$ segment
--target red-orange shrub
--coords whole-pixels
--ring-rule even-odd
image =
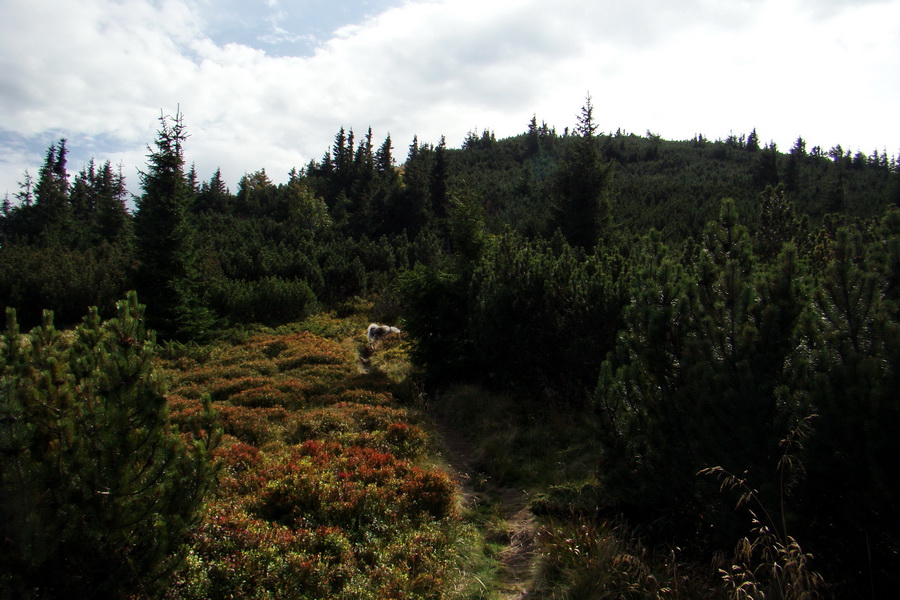
[[[283,407],[252,408],[214,403],[213,407],[219,413],[221,422],[224,432],[237,438],[246,443],[257,446],[280,438],[289,413]]]

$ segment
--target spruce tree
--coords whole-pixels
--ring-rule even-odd
[[[387,233],[393,233],[401,231],[393,221],[391,213],[395,208],[394,204],[397,200],[400,190],[400,180],[399,173],[395,166],[392,154],[393,148],[390,134],[389,133],[374,155],[374,178],[372,182],[371,199],[371,217],[370,229],[373,237]]]
[[[446,142],[446,138],[442,135],[440,141],[434,151],[434,160],[432,165],[430,187],[431,211],[434,217],[438,220],[439,226],[442,222],[445,227],[448,210],[448,197],[447,182],[448,174]]]
[[[748,152],[756,152],[760,150],[759,141],[759,137],[755,128],[754,128],[746,139],[746,143],[745,148]]]
[[[17,200],[19,205],[23,207],[31,207],[34,203],[34,193],[35,183],[34,178],[26,168],[24,175],[24,181],[19,182],[18,185],[20,189],[14,195]]]
[[[807,157],[806,142],[802,137],[798,137],[791,149],[787,158],[784,177],[784,181],[787,191],[792,192],[796,192],[800,187],[800,167]]]
[[[380,176],[392,178],[396,176],[392,154],[393,147],[390,134],[388,134],[382,144],[376,152],[374,158],[376,171]]]
[[[372,131],[370,126],[365,137],[359,144],[354,156],[351,177],[347,194],[350,201],[348,207],[349,216],[348,221],[348,231],[353,237],[372,236],[375,232],[374,200],[373,196],[375,185],[376,171],[372,140]]]
[[[769,186],[777,186],[779,182],[778,165],[777,166],[778,157],[777,148],[774,143],[765,146],[762,151],[758,152],[752,161],[751,168],[751,175],[753,183],[756,188],[761,190]]]
[[[536,119],[536,115],[533,115],[529,123],[525,140],[525,153],[526,157],[534,157],[538,153],[540,146],[539,130]]]
[[[202,212],[207,211],[217,213],[225,213],[229,207],[231,195],[221,175],[221,171],[218,167],[209,182],[204,182],[201,186],[194,208],[195,212]]]
[[[137,275],[137,286],[148,307],[148,314],[153,324],[165,335],[204,336],[209,334],[215,323],[214,316],[205,303],[205,293],[201,286],[194,230],[189,217],[193,199],[191,189],[184,171],[184,143],[187,137],[182,115],[178,113],[170,123],[170,118],[162,114],[155,150],[150,149],[148,171],[140,173],[143,193],[137,201],[137,213],[135,217],[135,230],[140,264]]]
[[[575,139],[571,141],[561,161],[553,182],[556,214],[556,223],[570,244],[588,251],[593,249],[602,236],[609,232],[610,221],[609,186],[612,175],[612,165],[603,161],[595,137],[597,126],[594,120],[591,99],[589,95],[579,118]]]
[[[69,195],[69,202],[74,220],[83,231],[89,231],[94,217],[96,200],[94,186],[97,175],[97,165],[92,157],[89,162],[76,176]],[[94,240],[82,240],[86,243]]]
[[[117,306],[117,317],[102,323],[95,307],[71,333],[54,329],[52,313],[45,312],[43,325],[24,335],[20,334],[14,311],[8,310],[7,327],[0,338],[0,533],[0,596],[7,598],[61,598],[110,599],[159,596],[184,551],[186,537],[213,479],[209,454],[217,436],[197,431],[190,442],[168,423],[165,382],[154,363],[155,334],[146,328],[142,308],[133,292]]]
[[[35,212],[37,233],[43,245],[58,245],[67,246],[74,241],[73,236],[74,222],[69,204],[69,185],[67,169],[67,152],[65,139],[61,139],[58,143],[49,148],[43,165],[40,170],[34,192],[35,198]]]
[[[126,199],[128,195],[124,177],[121,171],[121,165],[114,172],[111,162],[107,160],[99,170],[94,185],[95,194],[94,207],[94,224],[95,238],[101,242],[105,241],[111,243],[123,242],[129,244],[132,240],[132,220],[126,205]]]
[[[431,197],[431,175],[435,152],[429,145],[425,144],[420,145],[416,135],[413,140],[410,146],[403,172],[403,178],[404,188],[394,203],[391,211],[391,218],[395,231],[399,232],[404,229],[411,234],[416,234],[431,222],[433,215]]]
[[[92,159],[77,175],[70,194],[70,203],[73,214],[83,237],[79,242],[80,247],[104,243],[130,242],[131,218],[126,207],[127,188],[121,170],[114,171],[109,160],[98,168]]]

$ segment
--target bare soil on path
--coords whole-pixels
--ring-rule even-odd
[[[505,524],[504,545],[497,555],[499,588],[497,597],[503,600],[518,600],[530,597],[537,559],[537,523],[529,508],[529,501],[525,491],[491,484],[475,467],[475,452],[472,443],[462,434],[446,423],[436,422],[435,426],[445,452],[445,459],[456,475],[459,482],[464,508],[473,508],[486,503],[493,504]]]

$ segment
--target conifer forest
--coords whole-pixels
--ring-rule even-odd
[[[602,132],[590,99],[562,133],[533,117],[520,135],[499,140],[491,130],[470,132],[460,148],[340,128],[321,158],[296,167],[277,185],[264,170],[246,173],[231,191],[219,171],[200,174],[190,163],[189,125],[180,114],[161,116],[138,181],[125,181],[120,168],[96,159],[72,172],[66,139],[53,141],[37,174],[27,174],[0,210],[0,304],[6,309],[0,351],[0,599],[294,599],[883,598],[896,596],[900,578],[900,164],[895,155],[808,147],[802,136],[786,150],[752,132],[717,139],[665,140],[652,133]],[[365,336],[370,322],[401,330],[375,341]]]

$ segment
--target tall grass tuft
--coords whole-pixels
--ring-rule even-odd
[[[754,514],[752,536],[743,538],[737,545],[731,567],[719,570],[732,600],[763,600],[769,598],[781,600],[814,600],[820,598],[824,579],[810,567],[812,555],[805,552],[794,538],[787,536],[783,539],[758,520]]]
[[[752,520],[751,534],[738,542],[730,565],[718,569],[731,600],[763,600],[770,598],[781,600],[815,600],[821,597],[824,581],[821,575],[812,568],[813,555],[804,551],[798,541],[787,533],[785,519],[780,518],[781,528],[760,500],[758,491],[751,487],[746,480],[729,473],[719,466],[703,470],[699,473],[719,478],[722,490],[728,489],[740,493],[737,507],[755,504],[764,516],[761,520],[754,510],[747,508]],[[783,460],[780,468],[786,464]]]
[[[581,600],[618,599],[639,600],[711,597],[705,575],[693,572],[678,561],[676,549],[669,552],[652,551],[643,545],[635,532],[619,522],[576,519],[572,520],[554,520],[541,530],[540,540],[543,557],[539,568],[536,586],[539,597],[551,599]]]

